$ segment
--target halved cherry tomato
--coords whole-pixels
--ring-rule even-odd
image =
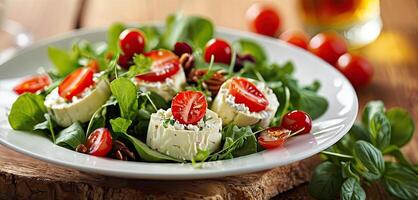
[[[208,41],[205,47],[205,51],[204,55],[205,61],[209,63],[213,54],[214,58],[214,62],[219,63],[223,63],[229,65],[231,61],[232,55],[232,51],[231,47],[227,41],[217,38],[215,40],[215,38]]]
[[[266,149],[271,149],[283,146],[289,137],[291,133],[291,131],[287,129],[280,127],[272,127],[268,129],[263,131],[258,138],[258,143],[263,147]]]
[[[191,91],[184,91],[180,92],[173,98],[171,106],[173,117],[178,121],[183,124],[191,124],[195,125],[203,118],[206,112],[207,107],[207,103],[205,95],[201,92]]]
[[[358,88],[366,86],[371,81],[373,74],[373,68],[371,64],[364,58],[360,56],[348,53],[346,53],[339,58],[336,65],[336,68],[344,74],[355,88]]]
[[[246,79],[244,78],[240,78],[236,77],[238,78],[233,78],[229,87],[229,93],[233,96],[235,97],[235,103],[239,104],[243,104],[247,106],[249,108],[250,112],[258,112],[266,109],[269,103],[267,99],[263,93],[252,83]]]
[[[250,27],[251,31],[264,35],[271,36],[275,37],[278,32],[281,24],[281,20],[279,15],[277,9],[272,6],[273,5],[268,5],[260,3],[255,3],[248,9],[246,13],[246,17]]]
[[[88,154],[96,156],[103,157],[105,156],[111,151],[113,143],[112,141],[112,137],[109,130],[106,128],[98,128],[91,133],[87,140],[86,146],[88,150]]]
[[[94,84],[93,77],[94,73],[92,69],[83,67],[78,69],[67,76],[60,84],[58,88],[58,92],[60,96],[68,100],[69,100],[73,99],[71,98],[80,94],[87,88]]]
[[[301,31],[286,31],[280,35],[280,39],[286,42],[304,49],[307,49],[309,40],[309,38],[306,33],[305,33]]]
[[[347,46],[345,41],[342,37],[335,33],[329,32],[323,32],[325,33],[320,33],[314,36],[310,41],[309,46],[309,50],[314,54],[321,58],[327,62],[333,66],[341,55],[347,52]]]
[[[142,74],[137,75],[136,78],[139,80],[150,82],[160,82],[176,74],[180,69],[180,63],[178,58],[175,54],[170,51],[166,50],[154,50],[144,54],[144,56],[151,58],[153,61],[151,68],[151,72],[147,72]]]
[[[133,54],[140,54],[144,52],[145,45],[146,41],[143,32],[138,29],[130,28],[132,29],[127,29],[122,32],[119,37],[119,44],[122,51],[125,56],[131,57],[135,55]]]
[[[50,80],[48,76],[46,75],[41,75],[37,76],[33,76],[27,79],[26,79],[18,85],[13,88],[13,89],[18,95],[22,94],[26,92],[32,93],[36,93],[36,92],[41,90],[50,84]]]
[[[294,110],[284,115],[282,119],[281,126],[282,127],[289,130],[293,133],[299,131],[301,131],[297,134],[304,134],[309,133],[312,127],[312,121],[310,117],[307,113],[298,110]]]
[[[92,69],[94,73],[96,73],[100,71],[100,66],[98,60],[94,59],[93,59],[89,61],[87,65],[88,68]]]

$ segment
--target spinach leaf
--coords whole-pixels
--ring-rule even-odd
[[[75,56],[68,52],[67,51],[52,47],[48,47],[48,56],[54,66],[56,70],[60,76],[65,76],[72,72],[73,71],[78,68],[78,64],[76,59]]]
[[[132,123],[132,121],[120,117],[118,118],[109,120],[113,131],[119,133],[127,133],[128,129]]]
[[[385,165],[384,161],[383,156],[380,150],[375,147],[371,144],[367,142],[360,140],[361,141],[357,141],[354,145],[354,156],[356,161],[364,167],[363,171],[361,172],[362,174],[367,180],[372,181],[378,180],[381,176],[382,174],[385,170]]]
[[[299,92],[300,96],[299,103],[299,107],[298,109],[302,110],[308,113],[312,119],[316,119],[325,113],[328,108],[328,102],[324,97],[320,96],[316,93],[309,90],[304,89],[300,89]]]
[[[17,98],[17,99],[13,104],[9,115],[8,120],[12,128],[16,130],[27,131],[33,131],[35,125],[44,121],[45,121],[44,115],[47,111],[46,107],[45,107],[43,102],[44,100],[42,96],[30,93],[25,93]]]
[[[137,89],[133,82],[126,78],[118,78],[111,82],[110,87],[112,93],[118,102],[121,114],[121,117],[128,119],[133,119],[133,118],[136,114],[138,109],[137,90]]]
[[[124,24],[120,23],[113,23],[109,28],[107,33],[108,51],[113,53],[116,54],[119,52],[119,36],[122,31],[126,28]]]
[[[147,52],[152,50],[156,48],[159,44],[160,33],[156,27],[152,26],[141,26],[139,29],[145,34],[146,42],[145,51]]]
[[[33,129],[35,131],[41,130],[45,130],[47,131],[47,135],[51,136],[52,141],[55,142],[55,132],[54,127],[56,127],[56,125],[52,119],[50,114],[49,113],[45,113],[44,116],[46,120],[43,122],[36,124]]]
[[[383,182],[386,189],[393,195],[401,199],[408,199],[412,200],[414,199],[418,199],[418,178],[416,174],[408,169],[398,164],[394,163],[388,163],[386,171],[383,177]]]
[[[96,111],[95,112],[92,116],[87,127],[86,134],[86,136],[89,136],[91,132],[92,132],[98,128],[104,127],[106,123],[106,115],[108,111],[108,107],[113,106],[115,106],[117,103],[115,99],[114,98],[110,98],[110,99]]]
[[[72,125],[66,128],[59,132],[56,139],[55,144],[61,146],[74,150],[76,149],[78,145],[83,144],[86,142],[86,136],[82,127],[80,123],[75,121]]]
[[[377,112],[384,112],[385,108],[384,109],[384,105],[382,101],[369,101],[371,102],[367,103],[363,112],[362,118],[362,122],[364,126],[365,127],[369,127],[369,124],[373,117]]]
[[[310,184],[309,182],[308,190],[311,196],[317,199],[321,199],[325,200],[330,199],[334,199],[338,194],[343,183],[343,179],[341,175],[341,168],[337,165],[329,161],[325,161],[317,166],[315,169]]]
[[[373,144],[377,147],[382,150],[387,146],[390,144],[391,138],[391,128],[389,120],[386,117],[383,112],[376,112],[371,119],[369,123],[369,132],[371,133]]]
[[[366,198],[366,194],[362,187],[357,179],[351,177],[347,179],[346,179],[342,185],[341,189],[341,193],[340,196],[342,200],[365,200]]]
[[[248,39],[241,39],[234,42],[233,45],[238,53],[243,55],[248,54],[252,55],[255,59],[257,64],[258,63],[261,63],[267,60],[267,56],[264,50],[260,45],[253,41]]]
[[[415,129],[415,125],[413,120],[409,113],[405,110],[401,108],[392,108],[387,111],[386,114],[391,126],[391,139],[390,144],[397,145],[395,146],[401,147],[403,146],[410,141],[414,133]]]

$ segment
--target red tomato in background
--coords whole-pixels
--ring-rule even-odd
[[[94,130],[89,136],[87,140],[86,146],[88,150],[88,154],[101,157],[105,157],[111,150],[113,144],[112,137],[109,130],[106,128],[99,128],[95,130]]]
[[[253,3],[248,9],[246,13],[246,18],[249,24],[250,30],[257,33],[268,36],[272,36],[273,37],[277,35],[280,28],[281,22],[281,21],[280,17],[276,8],[271,5],[264,4],[260,3]]]
[[[286,31],[281,34],[279,38],[284,41],[286,41],[286,42],[304,49],[306,49],[308,48],[309,38],[307,34],[301,31],[297,31],[291,30],[290,31]]]
[[[37,76],[33,76],[25,80],[13,88],[13,89],[18,95],[25,93],[25,92],[34,93],[43,89],[50,84],[50,80],[48,76],[46,75],[41,75]]]
[[[373,68],[371,64],[364,58],[360,56],[354,54],[346,53],[339,58],[336,65],[336,68],[343,73],[355,88],[360,88],[365,86],[368,85],[372,78],[373,74]]]
[[[208,41],[205,47],[205,50],[204,55],[205,61],[209,63],[211,60],[211,56],[214,55],[214,62],[219,63],[221,63],[229,65],[231,61],[232,57],[232,49],[229,43],[222,39],[216,38],[215,40],[215,38]]]
[[[347,45],[344,38],[343,38],[336,33],[330,32],[324,32],[316,35],[310,40],[309,45],[309,50],[314,54],[321,58],[327,62],[333,66],[341,55],[347,52]]]
[[[72,100],[72,97],[80,95],[84,90],[94,84],[93,77],[94,73],[92,69],[84,67],[83,68],[79,68],[70,74],[62,81],[58,87],[58,92],[60,96],[68,100]]]
[[[193,91],[184,91],[180,92],[173,98],[171,106],[173,117],[178,121],[183,124],[191,124],[196,125],[205,115],[207,107],[207,103],[205,95],[201,92]]]

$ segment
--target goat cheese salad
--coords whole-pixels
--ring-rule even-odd
[[[290,61],[282,64],[269,62],[263,47],[249,39],[242,38],[235,41],[229,41],[215,36],[215,29],[212,23],[205,18],[175,14],[167,18],[165,28],[161,30],[151,25],[132,27],[119,23],[111,25],[107,34],[107,42],[92,43],[84,40],[75,41],[71,49],[49,48],[48,55],[54,67],[42,74],[29,77],[13,89],[19,96],[13,105],[8,115],[9,123],[13,129],[42,135],[49,138],[55,144],[81,153],[123,160],[146,162],[191,162],[196,165],[202,162],[229,159],[283,146],[287,139],[295,135],[309,133],[312,126],[312,119],[318,118],[327,110],[328,104],[326,99],[317,93],[321,83],[316,81],[309,85],[301,86],[293,76],[294,68]]]

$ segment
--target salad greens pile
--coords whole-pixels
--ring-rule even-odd
[[[317,166],[315,170],[311,181],[309,185],[309,191],[311,195],[317,199],[334,199],[339,195],[342,200],[363,200],[367,198],[363,186],[368,186],[376,182],[382,183],[388,192],[394,196],[401,199],[418,199],[418,166],[412,164],[405,158],[400,149],[402,147],[410,141],[414,133],[415,127],[414,121],[407,111],[401,108],[393,108],[386,110],[382,101],[371,101],[366,106],[362,116],[361,123],[354,125],[349,132],[337,143],[322,153],[324,162]]]
[[[143,72],[151,66],[151,60],[141,55],[135,56],[134,63],[127,72],[116,65],[121,51],[119,45],[119,35],[127,26],[117,22],[108,29],[107,42],[92,43],[83,40],[75,41],[70,50],[49,47],[48,54],[54,68],[48,73],[53,82],[47,89],[37,94],[26,93],[20,96],[13,105],[8,118],[12,129],[26,131],[47,136],[57,145],[74,150],[81,144],[84,144],[92,131],[100,127],[106,127],[111,130],[112,138],[124,141],[130,148],[135,150],[140,161],[157,162],[184,162],[160,153],[152,149],[144,143],[146,136],[151,114],[160,109],[167,109],[170,103],[154,92],[140,92],[130,79],[139,73]],[[202,77],[202,81],[208,78],[210,74],[220,70],[228,72],[227,77],[238,76],[247,77],[266,82],[278,98],[280,105],[271,126],[279,125],[282,116],[290,110],[302,110],[306,112],[314,119],[319,117],[328,109],[328,103],[326,99],[318,94],[320,83],[316,81],[306,86],[301,86],[293,76],[295,68],[291,62],[282,64],[269,62],[263,47],[249,39],[240,39],[233,42],[233,56],[231,65],[205,62],[202,55],[206,43],[215,36],[215,27],[210,21],[200,17],[176,14],[168,16],[164,30],[160,29],[151,25],[146,25],[137,27],[145,34],[146,42],[145,51],[164,48],[172,51],[176,42],[186,42],[192,46],[196,69],[208,69],[207,76]],[[103,76],[107,76],[111,80],[110,87],[112,95],[103,106],[95,112],[90,121],[86,123],[76,122],[68,127],[60,127],[51,117],[43,103],[46,96],[70,73],[82,66],[87,66],[92,60],[97,61]],[[200,150],[193,163],[233,158],[250,154],[263,150],[258,144],[256,137],[261,128],[256,126],[238,127],[234,125],[228,125],[222,129],[222,142],[221,149],[217,152],[210,154],[206,151]],[[235,58],[237,54],[254,56],[255,62],[242,62],[242,69],[234,72]],[[206,94],[211,92],[199,85],[187,88],[202,91]],[[378,138],[386,141],[388,138]]]

